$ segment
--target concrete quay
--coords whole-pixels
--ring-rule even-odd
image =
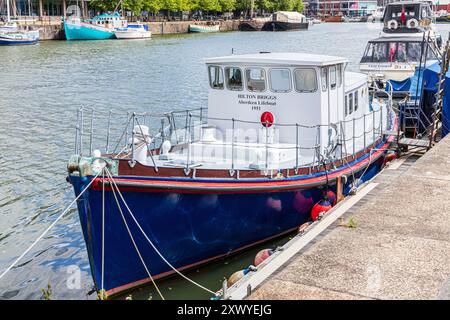
[[[450,299],[450,135],[423,156],[419,158],[413,155],[393,161],[384,171],[375,178],[369,191],[337,220],[265,280],[251,293],[248,299],[429,299]],[[355,229],[344,225],[351,217],[356,224]],[[341,202],[332,211],[338,210],[356,194]],[[254,275],[271,265],[272,261]]]

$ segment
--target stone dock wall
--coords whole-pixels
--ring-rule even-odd
[[[65,38],[64,30],[62,22],[56,21],[48,22],[50,21],[32,21],[34,22],[23,23],[23,24],[32,26],[38,29],[39,27],[41,40],[64,40]],[[147,22],[153,35],[158,35],[179,34],[188,33],[189,25],[194,23],[194,21],[172,21],[168,22]],[[222,32],[238,30],[239,20],[229,20],[225,21],[220,21],[220,31]],[[206,25],[206,22],[201,21],[196,23]]]

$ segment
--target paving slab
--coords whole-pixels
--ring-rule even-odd
[[[398,168],[384,170],[375,180],[379,185],[365,196],[365,200],[359,202],[343,215],[344,221],[351,217],[356,223],[356,228],[346,228],[336,222],[320,237],[302,251],[298,253],[251,294],[250,299],[450,299],[450,136],[441,141],[432,149],[419,159],[413,157],[404,161]]]

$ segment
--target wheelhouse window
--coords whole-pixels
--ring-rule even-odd
[[[416,62],[420,61],[422,49],[422,45],[421,42],[400,41],[401,42],[377,42],[369,43],[367,47],[364,55],[361,61],[362,63],[373,62]],[[427,59],[433,58],[433,54],[432,50],[428,50]]]
[[[228,89],[231,90],[239,91],[243,90],[242,72],[240,68],[234,67],[226,67],[225,70],[226,84]]]
[[[383,42],[378,43],[374,44],[373,55],[373,62],[387,62],[387,43]]]
[[[358,90],[354,92],[354,110],[355,112],[358,108],[359,92],[359,90]]]
[[[266,90],[266,81],[265,70],[262,68],[248,68],[250,69],[246,69],[246,79],[247,89],[250,91],[256,91],[260,92]]]
[[[342,65],[340,64],[338,65],[337,66],[337,74],[338,86],[341,87],[342,83]]]
[[[351,114],[353,111],[353,93],[350,93],[349,96],[349,112],[347,113]]]
[[[335,89],[337,84],[337,75],[336,66],[331,66],[330,68],[329,66],[330,78],[330,85],[331,89]]]
[[[296,69],[294,72],[294,76],[295,90],[299,92],[315,92],[317,89],[317,78],[315,69],[311,68],[307,68],[309,69]]]
[[[384,22],[386,22],[392,19],[396,20],[397,22],[401,22],[401,18],[404,13],[406,19],[409,19],[414,18],[419,19],[420,5],[419,3],[415,4],[409,4],[391,5],[387,7],[385,15]]]
[[[287,92],[291,90],[291,82],[290,71],[291,70],[287,69],[282,68],[284,69],[272,69],[268,72],[270,72],[270,89],[275,92]]]
[[[345,108],[344,113],[345,111],[345,116],[349,115],[348,114],[348,95],[346,95],[344,100],[345,102]]]
[[[395,43],[390,43],[390,47],[389,51],[390,61],[402,62],[406,62],[406,43],[402,42],[393,42]]]
[[[214,89],[223,89],[224,87],[224,81],[222,68],[218,66],[209,66],[209,77],[210,87]]]
[[[321,68],[321,83],[322,91],[326,91],[328,88],[328,69],[326,68]]]
[[[409,61],[419,61],[420,59],[422,48],[422,47],[421,43],[417,42],[413,43],[408,43],[408,46],[407,57]]]

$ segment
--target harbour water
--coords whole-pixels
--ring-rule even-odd
[[[262,32],[248,33],[236,32],[209,34],[156,37],[148,41],[108,41],[80,42],[50,41],[27,47],[0,47],[0,87],[2,91],[0,105],[0,271],[5,268],[32,243],[37,236],[57,217],[74,198],[73,190],[65,180],[67,160],[73,152],[74,128],[77,108],[88,105],[99,111],[116,111],[161,112],[177,109],[204,107],[207,101],[207,79],[202,59],[206,57],[266,51],[298,51],[343,56],[351,60],[347,69],[357,71],[359,61],[368,40],[377,36],[380,24],[345,23],[314,25],[309,31],[278,33]],[[52,284],[52,299],[96,299],[95,294],[87,295],[93,288],[86,251],[75,206],[64,219],[13,269],[0,282],[0,299],[40,299],[42,287]],[[213,290],[219,289],[223,278],[249,265],[258,249],[188,272],[189,276]],[[178,277],[158,282],[166,298],[179,299],[190,298],[207,299],[211,296]],[[131,292],[134,298],[158,298],[151,286]],[[450,29],[450,25],[437,25],[445,40]],[[99,127],[105,123],[95,123]],[[281,240],[270,245],[277,245]]]

